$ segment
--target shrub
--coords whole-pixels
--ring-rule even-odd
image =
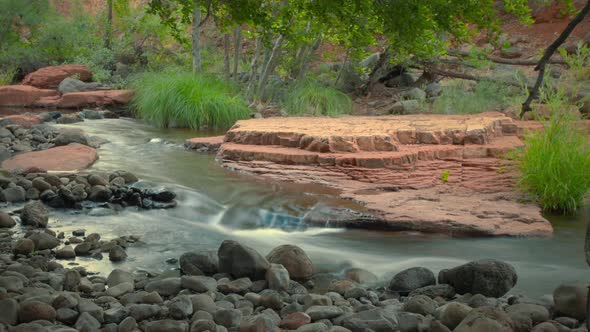
[[[590,48],[582,43],[578,43],[574,54],[568,54],[566,50],[562,48],[558,49],[560,54],[569,67],[569,71],[568,74],[572,76],[574,80],[580,81],[590,79],[590,67],[587,65],[590,60]]]
[[[294,85],[291,90],[287,92],[282,104],[289,114],[294,115],[312,115],[317,116],[321,115],[330,116],[336,116],[344,114],[348,114],[352,112],[352,102],[349,96],[341,91],[331,87],[323,85],[313,80],[305,80]]]
[[[511,97],[520,92],[515,88],[489,81],[483,81],[479,82],[473,86],[466,82],[462,81],[457,81],[444,88],[442,95],[435,100],[433,104],[433,112],[445,114],[466,114],[479,113],[489,111],[501,110],[509,106]]]
[[[142,74],[132,80],[131,86],[136,90],[133,105],[139,117],[159,127],[180,127],[196,129],[209,128],[227,128],[234,124],[236,120],[248,117],[249,110],[245,101],[231,85],[216,77],[207,75],[194,75],[180,71],[151,72]]]
[[[17,70],[15,67],[10,66],[5,68],[0,68],[0,86],[3,85],[7,85],[11,84],[14,80]]]
[[[590,148],[582,131],[576,127],[576,118],[572,112],[562,111],[567,109],[567,100],[562,92],[550,92],[549,97],[545,91],[545,96],[552,113],[550,119],[545,122],[543,130],[530,134],[525,140],[525,149],[518,155],[521,174],[520,183],[524,189],[536,198],[544,210],[551,211],[557,211],[567,214],[573,213],[582,203],[590,188]]]

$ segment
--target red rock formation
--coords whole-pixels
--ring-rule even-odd
[[[523,197],[515,188],[517,173],[510,161],[501,158],[505,153],[523,145],[517,135],[522,132],[517,123],[499,113],[460,116],[422,115],[369,117],[260,119],[240,121],[228,132],[217,157],[224,167],[284,181],[324,185],[337,189],[342,197],[353,200],[365,206],[375,219],[343,220],[336,223],[343,226],[447,233],[455,235],[503,236],[548,235],[552,233],[551,224],[543,218],[539,209],[535,204],[522,203]],[[310,148],[307,140],[324,144],[322,148]],[[374,142],[390,142],[389,147]]]
[[[91,107],[98,106],[121,105],[127,104],[132,100],[134,92],[133,90],[99,90],[95,91],[78,92],[66,93],[62,95],[41,98],[35,101],[33,105],[40,107],[71,108]]]
[[[54,89],[58,87],[59,83],[66,78],[74,75],[78,75],[80,80],[85,81],[90,81],[92,77],[92,73],[85,65],[62,65],[56,66],[45,67],[27,75],[22,82],[23,85],[28,85],[40,88],[46,89],[50,88]]]
[[[56,97],[60,95],[56,90],[44,89],[39,89],[32,86],[24,85],[10,85],[8,86],[0,86],[0,106],[13,106],[22,107],[31,106],[37,100],[44,97]]]
[[[98,159],[98,155],[95,149],[84,145],[74,143],[69,145],[52,148],[47,150],[24,153],[15,156],[3,162],[1,167],[11,171],[17,169],[26,170],[32,168],[36,168],[48,171],[72,171],[84,169],[89,167]]]
[[[42,119],[36,116],[26,115],[10,115],[12,116],[7,116],[0,119],[0,125],[4,126],[5,125],[11,125],[9,124],[19,125],[25,128],[29,128],[36,124],[42,123]]]

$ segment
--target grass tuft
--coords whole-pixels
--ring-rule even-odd
[[[509,106],[510,100],[516,92],[514,88],[489,81],[482,81],[475,84],[472,82],[456,81],[443,89],[443,94],[434,101],[432,108],[434,113],[447,114],[471,114],[489,111],[500,111]]]
[[[17,70],[15,67],[9,67],[5,68],[0,68],[0,86],[3,85],[9,85],[13,83]]]
[[[548,104],[552,112],[550,119],[545,122],[543,130],[530,134],[525,140],[525,149],[518,155],[521,174],[520,183],[524,189],[535,197],[544,210],[558,212],[566,214],[572,214],[580,207],[590,188],[590,147],[586,141],[584,134],[576,125],[577,118],[570,112],[565,111],[567,104],[562,96],[550,96]]]
[[[352,113],[352,102],[349,96],[343,92],[334,88],[327,86],[312,80],[307,80],[296,83],[283,99],[282,105],[290,115],[336,116],[347,114]]]
[[[184,72],[164,71],[166,72],[152,72],[141,74],[132,81],[132,86],[136,92],[133,105],[139,117],[158,127],[171,127],[201,129],[230,128],[237,120],[247,118],[250,112],[245,101],[230,84],[214,76],[206,75],[195,75]]]

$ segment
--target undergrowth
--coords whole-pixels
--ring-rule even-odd
[[[349,96],[340,90],[322,84],[314,80],[305,80],[295,84],[286,94],[283,99],[282,105],[287,112],[291,115],[335,116],[352,113],[352,102]]]
[[[436,99],[432,106],[433,113],[450,114],[468,114],[479,113],[489,111],[499,111],[509,106],[511,100],[514,95],[519,93],[516,88],[489,81],[482,81],[477,83],[461,81],[455,81],[450,85],[445,88],[441,96]]]
[[[534,196],[544,210],[572,214],[579,208],[590,189],[590,147],[586,141],[584,134],[576,125],[576,117],[573,112],[566,112],[568,102],[564,92],[544,89],[541,98],[551,110],[551,117],[544,124],[543,130],[532,133],[525,139],[525,148],[518,156],[521,174],[520,183],[523,189]]]
[[[131,85],[136,91],[133,105],[139,117],[158,127],[176,127],[197,129],[210,128],[227,128],[233,125],[236,120],[247,118],[249,114],[249,110],[245,101],[230,84],[214,76],[193,74],[179,71],[166,71],[164,72],[150,72],[142,74],[132,80]]]

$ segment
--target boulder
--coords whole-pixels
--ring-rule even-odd
[[[514,320],[519,316],[529,317],[534,325],[544,322],[550,319],[550,314],[548,310],[544,306],[536,304],[526,303],[519,303],[508,306],[505,310],[508,315]]]
[[[33,241],[32,240],[27,238],[24,238],[17,241],[13,249],[13,253],[17,255],[27,255],[31,254],[34,250],[35,246]]]
[[[16,223],[12,217],[8,214],[6,212],[0,211],[0,228],[11,228],[15,226],[17,224]]]
[[[60,240],[58,239],[54,236],[44,232],[37,232],[27,237],[34,242],[35,246],[35,250],[39,251],[42,250],[48,249],[52,249],[56,247],[60,244]]]
[[[79,79],[86,82],[91,80],[92,76],[92,72],[85,66],[81,65],[62,65],[58,66],[51,66],[42,68],[27,75],[23,80],[22,84],[45,89],[55,89],[65,79],[72,76],[78,76]]]
[[[586,318],[587,308],[588,291],[587,284],[581,283],[566,283],[568,284],[563,284],[556,288],[553,294],[555,307],[555,311],[569,317],[575,318],[579,320],[583,320]]]
[[[21,223],[24,225],[36,227],[46,227],[48,223],[48,211],[42,203],[38,201],[27,203],[24,207],[21,214]]]
[[[71,245],[67,245],[60,249],[56,250],[55,254],[57,259],[74,259],[76,256],[76,254],[73,247]]]
[[[456,332],[514,332],[513,323],[510,317],[505,312],[498,308],[486,307],[473,309],[453,331]]]
[[[289,273],[282,264],[270,264],[270,266],[266,272],[266,280],[268,283],[268,288],[273,290],[280,291],[285,291],[289,288],[290,278]]]
[[[95,149],[81,144],[71,144],[66,146],[61,146],[41,151],[37,151],[20,154],[2,162],[1,167],[11,171],[18,169],[24,170],[36,168],[48,171],[74,171],[84,169],[89,167],[98,159],[98,155]]]
[[[50,305],[39,301],[28,301],[22,304],[21,303],[18,313],[18,318],[19,322],[24,323],[40,320],[54,321],[56,317],[56,312],[54,308]]]
[[[288,272],[290,277],[295,280],[306,280],[311,278],[314,272],[314,268],[310,259],[303,249],[297,246],[288,244],[286,245],[282,245],[275,248],[266,256],[267,260],[271,263],[283,265]]]
[[[153,291],[157,292],[160,296],[173,296],[179,293],[181,289],[181,278],[175,277],[166,278],[152,281],[144,287],[147,292],[151,292]]]
[[[16,187],[10,187],[1,191],[0,194],[0,201],[10,202],[14,203],[15,202],[22,202],[26,200],[26,193],[25,189],[19,186],[14,186]]]
[[[130,272],[119,269],[115,269],[111,271],[111,272],[108,276],[106,282],[109,287],[113,287],[119,284],[124,283],[132,283],[134,286],[134,276]]]
[[[468,293],[475,294],[481,294],[488,297],[501,297],[516,285],[518,277],[513,266],[507,263],[501,261],[490,259],[482,259],[484,260],[473,261],[463,265],[447,270],[441,270],[439,274],[439,283],[452,285],[457,293],[462,294]]]
[[[109,251],[109,260],[113,261],[114,262],[118,262],[126,259],[127,258],[127,254],[124,249],[120,246],[118,245],[114,245]]]
[[[403,295],[406,295],[416,289],[436,284],[436,280],[433,272],[428,269],[421,267],[414,267],[402,271],[396,274],[392,279],[389,285],[389,289],[393,291],[397,292]]]
[[[19,305],[17,301],[13,299],[7,298],[9,299],[0,299],[0,308],[3,308],[0,311],[0,323],[8,325],[16,325],[18,320],[18,311]]]
[[[218,272],[219,268],[219,262],[217,254],[215,251],[202,251],[200,252],[187,252],[180,256],[179,262],[181,270],[184,274],[191,275],[212,275]]]
[[[437,307],[437,305],[435,301],[429,297],[424,295],[418,295],[407,299],[403,306],[403,310],[407,312],[416,313],[425,316],[433,314]]]
[[[463,320],[473,309],[467,305],[457,302],[450,302],[442,306],[437,309],[434,316],[445,326],[452,330],[456,328]]]
[[[67,145],[72,143],[76,143],[84,145],[88,145],[88,137],[83,130],[76,128],[61,128],[58,135],[54,140],[54,145],[59,146]]]
[[[90,91],[95,90],[101,86],[101,84],[96,82],[88,83],[82,81],[71,77],[68,77],[59,83],[58,88],[59,93],[63,94],[73,92],[77,92]]]
[[[199,293],[211,292],[217,290],[217,282],[214,278],[203,276],[195,276],[189,275],[191,276],[181,276],[181,284],[182,288],[189,289]]]
[[[10,85],[6,86],[0,86],[0,106],[7,106],[24,107],[31,106],[39,99],[45,97],[58,97],[59,95],[58,91],[47,89],[40,89],[26,85]]]
[[[219,267],[220,272],[232,274],[231,275],[236,278],[248,277],[253,280],[261,280],[265,278],[265,274],[270,265],[268,261],[254,249],[231,240],[225,240],[221,245],[218,251]]]

